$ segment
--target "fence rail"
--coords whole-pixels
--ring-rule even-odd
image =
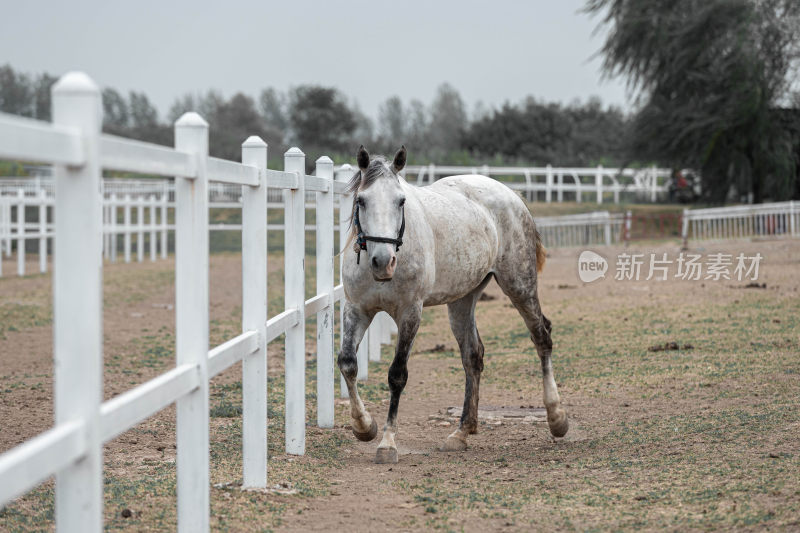
[[[640,169],[625,169],[596,167],[522,167],[466,166],[442,166],[432,164],[423,166],[407,166],[403,173],[409,177],[416,174],[415,184],[421,185],[435,181],[438,177],[463,174],[479,174],[498,177],[524,177],[524,182],[505,181],[507,186],[523,193],[529,201],[537,201],[540,191],[544,196],[544,201],[549,203],[553,201],[564,202],[568,195],[579,203],[583,201],[585,195],[593,195],[597,204],[603,204],[605,194],[612,194],[614,204],[619,204],[621,193],[633,194],[638,198],[654,202],[669,191],[669,183],[672,173],[670,169],[651,167]]]
[[[553,248],[558,247],[585,246],[594,245],[610,245],[624,240],[626,215],[620,214],[611,214],[607,211],[599,211],[589,213],[549,217],[536,217],[536,224],[545,246]]]
[[[196,113],[187,113],[175,123],[175,149],[100,134],[102,99],[95,83],[82,73],[68,73],[53,86],[53,124],[0,114],[0,156],[54,164],[53,196],[43,189],[30,200],[53,214],[39,217],[38,234],[25,221],[26,192],[0,198],[2,228],[9,231],[11,207],[22,208],[16,224],[20,239],[53,237],[55,427],[0,456],[0,507],[55,473],[56,477],[55,523],[58,530],[96,532],[103,530],[103,443],[171,404],[177,403],[177,502],[179,531],[209,531],[209,378],[236,363],[242,361],[243,421],[243,487],[267,486],[267,343],[284,333],[286,365],[286,452],[301,455],[305,447],[305,316],[317,313],[318,425],[333,426],[333,309],[343,295],[342,285],[333,286],[335,194],[340,194],[340,205],[349,205],[334,182],[334,166],[328,157],[317,160],[315,177],[304,176],[305,156],[297,147],[286,152],[283,171],[266,170],[267,144],[253,136],[242,144],[242,163],[208,158],[208,124]],[[176,367],[103,403],[102,280],[104,241],[109,233],[103,213],[121,206],[126,211],[123,234],[166,231],[166,216],[156,217],[152,208],[166,206],[174,201],[175,255]],[[209,350],[208,250],[210,180],[239,185],[242,208],[243,333]],[[286,264],[285,311],[271,318],[267,316],[267,232],[268,186],[284,190]],[[172,199],[165,189],[155,205],[144,203],[158,192],[120,200],[115,192],[101,193],[102,168],[175,176]],[[317,295],[305,301],[305,188],[316,195]],[[390,332],[385,315],[373,321],[359,351],[359,366],[366,370],[367,358],[380,357],[380,344]],[[133,227],[130,213],[135,205],[138,224]],[[146,205],[153,225],[144,226]],[[143,240],[136,244],[141,257]]]
[[[794,201],[785,202],[701,209],[686,209],[683,214],[682,235],[685,244],[689,239],[700,240],[711,240],[776,236],[797,237],[800,233],[800,204]]]
[[[168,251],[168,234],[176,229],[170,221],[175,209],[174,188],[168,180],[123,180],[107,178],[102,180],[103,198],[103,248],[104,258],[116,263],[119,252],[126,263],[134,258],[141,263],[147,255],[151,260],[166,258]],[[25,255],[28,250],[27,242],[39,241],[35,251],[39,256],[39,273],[47,272],[48,243],[54,237],[52,211],[54,203],[54,185],[52,179],[0,178],[0,254],[11,257],[14,250],[18,250],[17,275],[26,275]],[[242,209],[241,186],[211,182],[209,186],[209,209]],[[270,176],[279,177],[279,173],[268,173],[268,192],[282,193],[281,184],[289,186],[297,182],[294,176],[271,182]],[[209,231],[242,231],[242,224],[210,223]],[[312,183],[313,195],[325,188],[316,176],[305,176],[306,181]],[[268,200],[267,209],[284,209],[282,198],[280,202]],[[284,231],[283,223],[271,223],[266,226],[269,231]],[[341,195],[345,188],[345,183],[336,181],[333,188],[335,194]],[[28,211],[38,209],[36,220],[28,220]],[[316,209],[316,200],[305,203],[306,209]],[[306,231],[316,231],[316,224],[305,224]],[[0,264],[0,277],[4,272]]]

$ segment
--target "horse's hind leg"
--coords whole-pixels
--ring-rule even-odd
[[[448,305],[448,310],[451,329],[458,343],[465,373],[465,395],[461,418],[458,429],[449,435],[441,447],[440,451],[463,451],[467,446],[467,434],[477,433],[477,420],[479,400],[479,387],[483,364],[484,347],[477,329],[474,314],[476,302],[491,278],[490,273],[479,286],[466,296]]]
[[[377,449],[375,463],[398,463],[398,454],[395,439],[397,428],[397,416],[400,397],[406,384],[408,376],[407,363],[410,351],[418,330],[421,319],[422,307],[421,303],[408,309],[397,318],[398,331],[396,353],[388,373],[388,382],[391,393],[389,409],[382,439]]]
[[[377,435],[377,424],[366,409],[358,394],[357,385],[358,364],[356,356],[357,349],[370,322],[370,318],[359,309],[348,302],[344,302],[343,338],[342,347],[338,357],[338,365],[347,385],[350,401],[353,433],[360,441],[372,441]]]
[[[567,414],[561,403],[556,383],[553,374],[551,362],[552,343],[551,336],[551,323],[542,313],[539,302],[537,288],[537,278],[534,265],[529,273],[512,272],[506,275],[496,274],[497,281],[503,291],[511,300],[515,307],[522,316],[530,332],[532,340],[536,347],[541,362],[543,377],[543,393],[549,427],[552,434],[557,437],[563,437],[568,432],[568,423]]]

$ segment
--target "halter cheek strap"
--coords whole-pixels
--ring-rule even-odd
[[[356,205],[354,215],[354,223],[357,233],[354,250],[357,254],[357,264],[360,264],[360,250],[366,250],[367,241],[386,243],[395,245],[397,252],[403,243],[402,239],[404,234],[405,224],[404,207],[403,212],[401,226],[396,239],[394,238],[370,236],[365,234],[362,229],[359,218],[359,208],[357,203]]]

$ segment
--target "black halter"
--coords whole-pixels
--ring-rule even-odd
[[[360,250],[366,250],[367,241],[386,243],[393,244],[396,246],[396,251],[398,251],[403,242],[402,240],[405,228],[404,206],[403,209],[402,222],[396,239],[393,238],[369,236],[363,233],[359,218],[359,208],[357,203],[354,212],[354,224],[357,231],[355,250],[357,254],[357,264],[360,264]]]

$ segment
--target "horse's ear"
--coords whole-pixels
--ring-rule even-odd
[[[366,171],[368,168],[370,160],[370,156],[362,144],[358,150],[357,157],[357,162],[359,167],[361,171]]]
[[[393,162],[393,168],[396,173],[399,173],[404,167],[406,163],[407,157],[407,152],[404,144],[399,151],[395,154]]]

